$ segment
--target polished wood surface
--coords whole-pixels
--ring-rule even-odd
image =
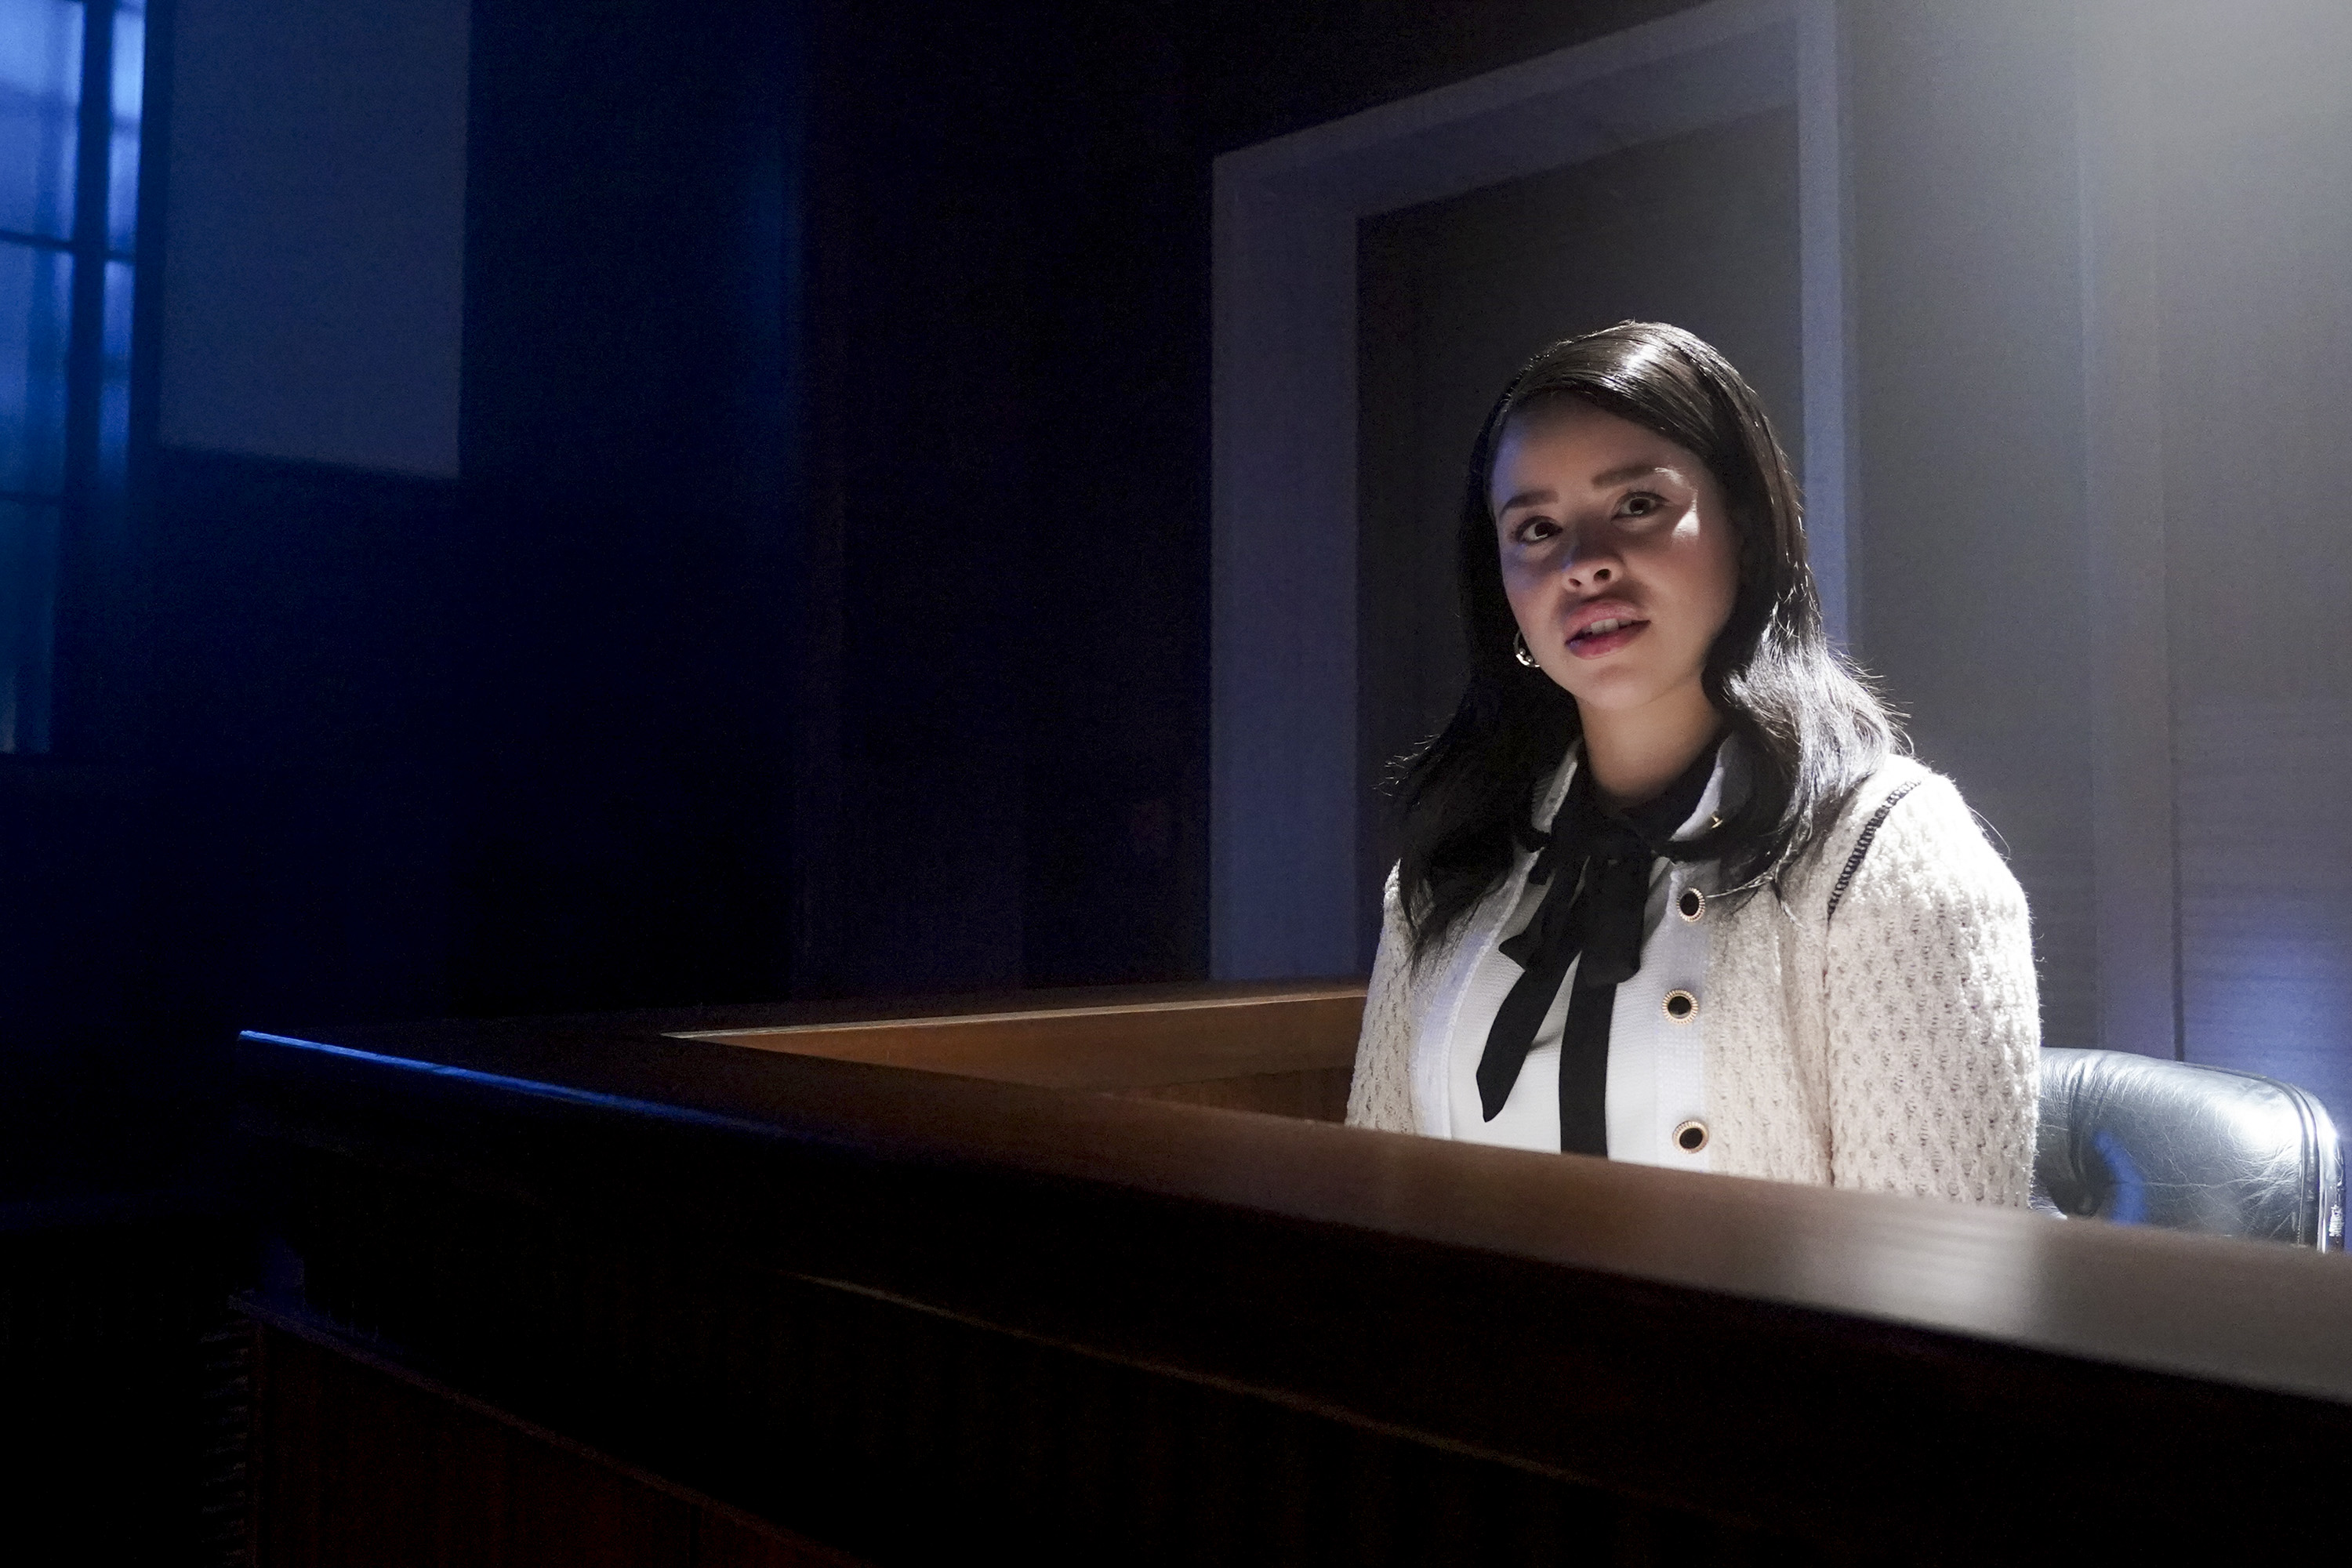
[[[683,1036],[740,1047],[964,1075],[1044,1087],[1087,1089],[1331,1121],[1341,1119],[1362,1012],[1365,987],[1352,983],[1318,986],[1249,984],[1206,987],[1129,999],[1088,996],[1026,997],[995,1006],[983,1002],[926,1016],[820,1022],[678,1031]]]
[[[1449,1454],[1482,1476],[1537,1477],[1549,1489],[1503,1512],[1631,1539],[1701,1528],[1822,1552],[1947,1560],[2063,1555],[2230,1524],[2243,1544],[2320,1542],[2321,1515],[2244,1500],[2324,1494],[2352,1434],[2352,1263],[2339,1256],[1385,1135],[1297,1120],[733,1046],[707,1033],[810,1021],[732,1013],[347,1031],[314,1040],[247,1037],[241,1112],[300,1285],[278,1291],[279,1309],[385,1345],[471,1394],[788,1528],[885,1561],[897,1536],[868,1518],[874,1471],[913,1467],[943,1488],[1001,1448],[1107,1498],[1135,1529],[1166,1468],[1103,1480],[1102,1443],[1196,1444],[1201,1424],[1224,1420],[1325,1530],[1345,1511],[1349,1442],[1375,1445],[1378,1469]],[[990,1439],[945,1441],[961,1364],[1004,1378],[1022,1355],[1044,1358],[1039,1406],[989,1396]],[[1179,1386],[1240,1402],[1164,1428],[1100,1412],[1143,1408]],[[965,1502],[1042,1530],[1015,1490]],[[2018,1494],[2046,1458],[2063,1510]],[[1427,1481],[1416,1495],[1464,1499],[1486,1481]],[[1125,1367],[1140,1384],[1091,1384],[1077,1366]],[[1421,1515],[1390,1533],[1435,1550]],[[805,1363],[844,1346],[846,1369]]]

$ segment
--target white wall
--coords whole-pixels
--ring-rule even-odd
[[[164,237],[160,426],[163,444],[433,476],[457,474],[463,267],[468,16],[467,0],[184,0],[176,6]]]
[[[2062,7],[2030,0],[1875,0],[1848,6],[1859,501],[1853,534],[1861,653],[1884,673],[1927,760],[1949,772],[2006,842],[2035,910],[2047,1041],[2139,1050],[2285,1077],[2352,1114],[2352,822],[2330,799],[2352,770],[2352,10],[2333,0],[2089,0]]]
[[[2084,488],[2081,230],[2078,199],[2073,8],[2037,0],[1873,0],[1846,6],[1857,497],[1849,530],[1855,651],[1904,713],[1922,760],[1950,775],[2006,849],[2033,911],[2046,1037],[2053,1045],[2098,1045],[2093,820],[2092,632]],[[2143,1047],[2170,1055],[2168,1038]]]
[[[2352,10],[2336,0],[2238,0],[2156,6],[2146,54],[2153,115],[2151,192],[2168,656],[2177,758],[2182,1037],[2187,1058],[2283,1076],[2321,1093],[2339,1119],[2352,1118],[2352,817],[2338,802],[2352,773]]]

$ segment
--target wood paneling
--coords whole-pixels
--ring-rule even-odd
[[[1034,1005],[875,1021],[824,1023],[695,1032],[689,1036],[737,1047],[952,1073],[1049,1087],[1129,1089],[1347,1071],[1352,1065],[1365,995],[1361,984],[1201,987],[1168,999]],[[1229,1103],[1204,1091],[1200,1103]]]
[[[1095,1561],[1546,1561],[1566,1542],[1684,1542],[1693,1560],[1780,1548],[1951,1560],[2141,1549],[2226,1522],[2245,1551],[2305,1551],[2328,1538],[2315,1510],[2242,1508],[2243,1497],[2318,1493],[2352,1435],[2352,1265],[2341,1258],[1912,1200],[1535,1154],[677,1037],[681,1029],[762,1026],[755,1009],[730,1016],[434,1026],[245,1043],[240,1112],[289,1267],[257,1310],[371,1352],[672,1486],[873,1561],[921,1560],[993,1541]],[[2099,1457],[2012,1508],[2018,1455]]]
[[[694,1418],[726,1453],[705,1476],[731,1474],[736,1496],[877,1561],[927,1563],[985,1554],[982,1542],[1012,1542],[1035,1561],[1153,1563],[1322,1563],[1441,1568],[1553,1563],[1572,1552],[1597,1563],[1646,1563],[1664,1545],[1693,1563],[1777,1562],[1793,1546],[1767,1533],[1380,1432],[1253,1394],[820,1282],[762,1275],[677,1249],[614,1251],[606,1238],[507,1230],[529,1271],[571,1298],[568,1311],[542,1298],[537,1352],[508,1341],[501,1359],[528,1361],[555,1343],[563,1361],[599,1368],[590,1405],[625,1407],[623,1439],[641,1445],[684,1412],[644,1397],[649,1381],[692,1393]],[[282,1489],[268,1475],[289,1439],[273,1441],[262,1465],[264,1510],[295,1512],[326,1555],[290,1561],[561,1563],[578,1540],[550,1510],[574,1510],[657,1564],[677,1562],[677,1535],[653,1490],[615,1466],[562,1465],[542,1451],[518,1462],[520,1422],[490,1420],[480,1402],[431,1397],[282,1331],[268,1340],[312,1357],[298,1389],[264,1390],[265,1411],[293,1404],[299,1434],[362,1454],[395,1443],[381,1464],[341,1463],[324,1478],[299,1454],[289,1462],[309,1490]],[[381,1306],[394,1276],[433,1262],[431,1238],[380,1221],[351,1239],[394,1264],[362,1293]],[[340,1537],[396,1507],[441,1520],[428,1537],[413,1520],[392,1529],[402,1557],[333,1556]],[[474,1274],[476,1329],[497,1338],[516,1321],[509,1280]],[[491,1543],[504,1557],[430,1556],[451,1539]],[[328,1175],[338,1213],[354,1215],[362,1194]],[[780,1563],[851,1561],[811,1545]],[[458,1226],[428,1227],[472,1253]],[[317,1318],[300,1326],[314,1340],[334,1332]]]
[[[677,1495],[594,1455],[534,1432],[425,1384],[279,1330],[259,1328],[255,1472],[258,1482],[257,1559],[262,1568],[856,1568],[856,1560]]]
[[[1175,1083],[1125,1091],[1135,1097],[1190,1105],[1255,1111],[1300,1119],[1333,1122],[1344,1121],[1352,1078],[1352,1067],[1343,1066],[1306,1071],[1265,1073],[1205,1081]]]
[[[15,1203],[0,1207],[0,1507],[10,1522],[0,1561],[92,1563],[240,1563],[245,1497],[234,1461],[245,1428],[236,1366],[223,1366],[207,1338],[227,1321],[236,1234],[188,1194],[163,1192],[88,1202]]]

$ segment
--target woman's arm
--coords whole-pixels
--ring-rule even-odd
[[[1830,920],[1825,977],[1832,1184],[2021,1207],[2030,1191],[2038,1099],[2039,1013],[2028,912],[2021,890],[1947,780],[1930,775],[1889,811]]]
[[[1348,1125],[1408,1132],[1417,1131],[1411,1097],[1410,1059],[1413,1030],[1409,994],[1410,950],[1400,905],[1398,878],[1393,869],[1384,889],[1382,930],[1369,988],[1346,1116]]]

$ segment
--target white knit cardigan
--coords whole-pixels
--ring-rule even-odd
[[[2036,1129],[2039,1019],[2027,908],[2021,890],[1948,781],[1906,758],[1889,759],[1779,886],[1709,913],[1704,1093],[1715,1173],[2012,1205],[2027,1203]],[[1444,1136],[1444,1129],[1415,1092],[1450,1046],[1431,1013],[1465,940],[1479,939],[1517,896],[1533,856],[1521,852],[1507,877],[1450,942],[1411,963],[1392,873],[1349,1097],[1350,1125]]]

